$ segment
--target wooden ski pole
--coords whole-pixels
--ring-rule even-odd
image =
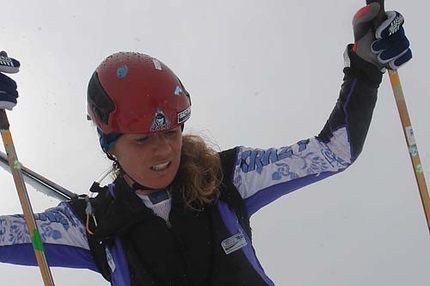
[[[388,72],[397,107],[401,122],[404,135],[409,152],[410,157],[416,180],[420,194],[421,200],[423,206],[428,228],[430,233],[430,199],[420,158],[417,145],[407,107],[399,76],[397,71],[389,70]],[[378,25],[384,21],[386,17],[384,6],[384,0],[367,0],[366,3],[369,4],[375,2],[379,3],[381,6],[381,10],[376,20]]]
[[[425,178],[419,154],[417,145],[407,107],[399,77],[398,72],[389,70],[391,71],[388,72],[398,111],[400,117],[404,135],[409,150],[409,154],[414,172],[420,195],[426,218],[427,225],[430,232],[430,200]]]
[[[44,249],[41,237],[37,227],[30,201],[23,178],[21,169],[21,165],[17,157],[10,130],[9,129],[10,125],[6,113],[4,109],[0,109],[0,130],[7,155],[9,164],[23,211],[24,217],[26,222],[33,247],[36,258],[45,286],[55,286],[51,272],[44,253]]]

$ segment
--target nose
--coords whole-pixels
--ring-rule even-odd
[[[171,152],[172,148],[170,142],[163,133],[159,133],[161,134],[154,134],[153,146],[152,151],[154,155],[155,156],[159,156],[161,157],[167,155]]]

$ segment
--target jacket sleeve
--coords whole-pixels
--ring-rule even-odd
[[[232,180],[245,202],[249,216],[262,207],[280,197],[293,191],[343,171],[354,162],[362,150],[377,99],[377,90],[382,79],[382,74],[377,68],[358,57],[348,45],[346,53],[350,60],[350,65],[344,69],[344,77],[339,96],[334,108],[320,133],[316,136],[302,140],[292,145],[278,148],[260,149],[250,148],[241,146],[236,148]]]
[[[87,240],[85,227],[72,211],[69,207],[67,203],[63,202],[56,207],[48,209],[41,213],[35,214],[36,223],[43,242],[44,250],[49,266],[54,267],[83,268],[98,271],[92,257]],[[37,266],[37,262],[34,253],[31,241],[23,215],[9,215],[7,216],[0,216],[0,262],[33,266]]]

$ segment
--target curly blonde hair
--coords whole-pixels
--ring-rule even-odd
[[[206,204],[213,204],[219,197],[220,193],[219,189],[223,176],[219,154],[212,148],[208,146],[202,137],[195,135],[184,135],[183,138],[181,161],[180,166],[175,181],[181,192],[186,206],[191,208],[200,207]]]

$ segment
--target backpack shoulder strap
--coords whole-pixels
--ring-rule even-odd
[[[102,219],[101,217],[107,207],[113,199],[108,190],[108,186],[101,187],[97,184],[95,182],[91,188],[91,192],[97,192],[98,194],[95,198],[90,198],[86,195],[79,196],[69,201],[69,205],[84,225],[86,225],[87,229],[87,234],[89,246],[96,265],[104,278],[109,281],[111,280],[109,267],[106,258],[106,252],[105,245],[106,241],[102,242],[95,239],[88,231],[95,231],[96,227],[95,221],[90,217],[87,225],[87,215],[86,210],[89,202],[96,220]]]
[[[237,152],[237,148],[231,148],[233,149],[226,150],[219,153],[223,172],[223,178],[222,182],[221,195],[220,199],[227,203],[227,205],[236,213],[239,222],[246,232],[249,238],[252,240],[252,230],[250,224],[250,219],[247,210],[245,206],[244,201],[239,192],[233,183],[233,178],[232,178],[234,169]]]

